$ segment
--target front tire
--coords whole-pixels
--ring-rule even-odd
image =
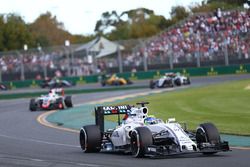
[[[86,125],[88,126],[83,126],[80,131],[80,145],[83,151],[87,153],[92,152],[100,152],[101,148],[101,141],[102,139],[101,132],[98,126],[94,125]]]
[[[64,101],[66,106],[69,108],[73,107],[72,100],[71,96],[66,96]]]
[[[29,108],[31,112],[33,112],[37,110],[37,107],[35,99],[31,99],[30,102]]]
[[[150,130],[146,127],[138,127],[134,129],[134,130],[131,134],[131,151],[133,156],[137,158],[142,157],[144,157],[147,150],[146,150],[148,146],[153,144],[152,134]]]
[[[218,130],[214,124],[210,123],[202,123],[204,124],[199,124],[201,125],[197,128],[196,135],[196,140],[198,145],[202,143],[218,144],[221,143],[220,135]],[[214,151],[212,152],[203,152],[203,154],[214,154],[218,152]]]

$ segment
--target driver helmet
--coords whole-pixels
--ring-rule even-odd
[[[49,92],[49,95],[52,96],[56,94],[55,90],[53,89],[52,88]]]
[[[145,125],[149,125],[156,124],[157,123],[157,119],[153,116],[149,116],[144,119],[144,123]]]

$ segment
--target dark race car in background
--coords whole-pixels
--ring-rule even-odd
[[[40,85],[41,88],[51,88],[49,89],[58,88],[63,88],[70,87],[74,86],[74,84],[66,80],[62,80],[55,78],[53,79],[47,79],[43,80],[41,84]]]
[[[64,96],[64,91],[65,90],[57,88],[59,89],[53,89],[49,91],[48,95],[41,95],[40,97],[33,99],[30,100],[30,104],[29,107],[30,111],[44,110],[48,110],[61,109],[69,108],[73,107],[71,96]],[[61,93],[61,95],[57,94],[60,93]]]
[[[179,73],[164,73],[166,74],[159,79],[154,81],[155,80],[151,80],[149,84],[149,86],[151,89],[158,88],[174,87],[175,86],[187,85],[191,84],[191,81],[189,77],[182,75]]]

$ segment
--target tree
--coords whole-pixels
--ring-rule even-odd
[[[59,22],[56,17],[57,16],[52,16],[50,12],[47,12],[47,13],[40,15],[33,23],[29,25],[31,33],[34,38],[36,43],[38,43],[43,46],[56,45],[63,45],[65,40],[68,39],[70,39],[71,35],[70,33],[65,30],[64,31],[64,27],[63,23]]]
[[[32,39],[28,30],[28,27],[20,16],[13,14],[8,14],[4,20],[3,29],[2,27],[3,38],[2,40],[4,45],[4,49],[2,50],[11,50],[22,49],[24,44],[30,44],[32,43]]]
[[[193,13],[209,12],[213,12],[217,10],[219,8],[223,10],[228,10],[233,9],[239,6],[235,3],[227,3],[224,1],[207,1],[209,2],[204,2],[200,5],[201,4],[195,4],[197,5],[193,6],[190,8]]]
[[[173,7],[172,8],[170,14],[172,19],[175,19],[176,21],[180,21],[188,17],[189,16],[189,12],[187,11],[185,7],[181,6],[175,6]]]
[[[169,25],[164,17],[155,15],[153,11],[148,9],[143,8],[139,8],[137,9],[136,9],[125,11],[119,15],[114,11],[113,10],[110,14],[109,12],[104,12],[101,19],[97,21],[96,25],[95,30],[99,35],[106,35],[109,39],[113,40],[117,40],[135,38],[141,38],[148,37],[154,35],[164,29]],[[105,32],[106,29],[111,29],[111,31],[109,32]]]
[[[3,41],[4,43],[4,38],[3,34],[4,28],[4,19],[3,15],[0,15],[0,51],[3,51],[5,47]]]

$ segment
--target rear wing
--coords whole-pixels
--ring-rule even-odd
[[[120,114],[126,114],[130,112],[131,112],[131,107],[128,105],[121,105],[119,106],[99,106],[96,108],[95,109],[95,120],[96,126],[97,124],[100,128],[101,132],[104,132],[104,116],[107,115],[117,115],[118,120],[117,121],[119,126],[120,124]]]

